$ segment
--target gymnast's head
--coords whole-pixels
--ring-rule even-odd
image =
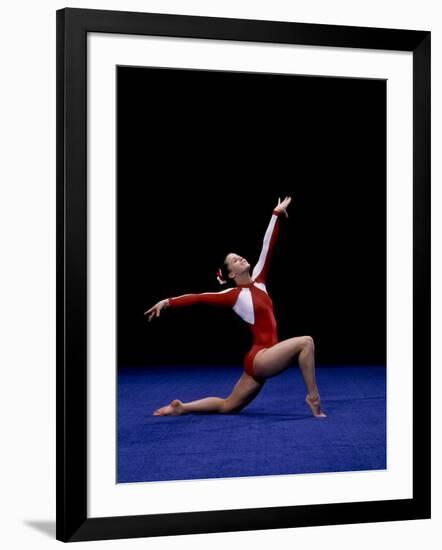
[[[250,268],[250,264],[246,259],[239,255],[232,252],[227,254],[223,261],[222,266],[219,270],[217,274],[217,279],[220,284],[226,284],[230,281],[231,282],[235,282],[238,277],[244,274],[249,272]]]

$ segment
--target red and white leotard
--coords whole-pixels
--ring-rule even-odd
[[[256,354],[259,350],[270,347],[278,342],[277,331],[277,326],[273,311],[273,303],[266,289],[266,278],[272,252],[277,236],[279,225],[279,213],[274,209],[270,222],[266,231],[260,256],[258,261],[252,272],[252,283],[241,285],[220,292],[193,294],[186,294],[181,296],[168,298],[168,304],[171,308],[188,306],[199,303],[229,307],[249,325],[253,338],[253,346],[245,356],[243,364],[245,371],[251,376],[255,378],[253,371],[253,361]]]

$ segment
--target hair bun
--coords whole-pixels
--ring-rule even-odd
[[[216,274],[216,277],[219,283],[220,284],[222,285],[227,283],[227,282],[223,277],[222,270],[220,269],[219,268]]]

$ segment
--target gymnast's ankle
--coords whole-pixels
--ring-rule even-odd
[[[307,397],[309,401],[314,403],[318,402],[319,404],[320,400],[320,396],[318,391],[317,389],[312,392],[309,392],[307,396]]]

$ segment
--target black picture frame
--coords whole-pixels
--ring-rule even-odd
[[[67,8],[57,11],[57,319],[57,343],[56,504],[56,538],[64,542],[281,528],[430,518],[430,417],[430,222],[430,54],[431,32],[423,31],[343,26],[147,13],[140,13]],[[112,517],[88,518],[87,511],[87,228],[87,80],[87,36],[91,32],[226,40],[404,51],[413,53],[413,460],[413,498],[409,499],[309,505]]]

